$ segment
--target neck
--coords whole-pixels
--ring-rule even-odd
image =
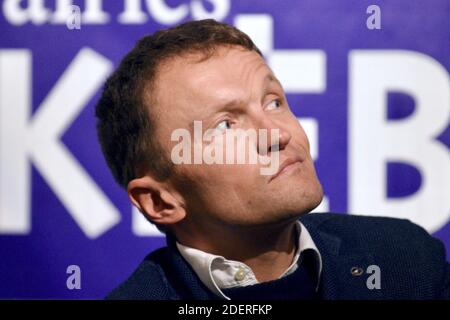
[[[296,249],[296,221],[288,221],[277,225],[250,227],[240,227],[208,226],[207,230],[198,230],[194,233],[190,232],[177,232],[177,236],[178,240],[181,244],[201,250],[208,253],[224,256],[227,260],[233,260],[243,262],[251,268],[259,282],[263,282],[278,279],[292,263]],[[199,234],[205,235],[200,239],[194,239],[188,235]]]

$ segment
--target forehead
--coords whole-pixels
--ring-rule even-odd
[[[199,55],[193,54],[169,59],[161,65],[158,71],[153,91],[155,95],[157,108],[161,116],[169,114],[173,114],[179,121],[188,120],[201,116],[209,106],[218,104],[222,101],[229,100],[231,96],[239,98],[244,95],[249,95],[261,82],[267,74],[271,72],[264,60],[258,53],[238,47],[220,47],[211,57],[198,63]]]
[[[251,73],[268,66],[258,53],[237,46],[227,47],[223,46],[217,48],[211,56],[205,59],[201,53],[191,53],[176,57],[170,58],[161,65],[157,74],[158,88],[159,94],[164,94],[167,90],[163,85],[170,83],[181,89],[193,90],[194,89],[201,89],[198,93],[204,92],[205,85],[216,84],[224,84],[228,81],[244,81]]]

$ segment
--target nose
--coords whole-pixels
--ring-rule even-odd
[[[259,119],[258,124],[258,140],[257,147],[259,155],[266,155],[271,152],[275,152],[280,151],[285,149],[292,137],[289,131],[284,128],[284,126],[274,122],[269,116],[264,115]]]

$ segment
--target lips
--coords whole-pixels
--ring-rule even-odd
[[[278,170],[274,175],[272,175],[269,181],[269,182],[275,179],[279,176],[285,171],[289,169],[292,165],[294,165],[298,163],[301,163],[305,160],[298,156],[294,156],[296,157],[289,157],[285,160],[283,161]]]

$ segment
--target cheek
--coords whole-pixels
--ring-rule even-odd
[[[217,189],[221,190],[236,189],[248,182],[250,185],[254,179],[251,179],[254,175],[253,171],[257,172],[257,171],[254,165],[220,164],[196,164],[191,165],[183,165],[177,166],[179,176],[183,177],[182,180],[185,181],[185,186],[189,188],[191,186],[199,192],[207,193],[213,190],[215,190],[210,192],[216,192]]]
[[[183,190],[182,194],[186,198],[188,207],[194,212],[198,211],[219,212],[228,212],[232,209],[240,208],[243,206],[242,197],[246,198],[255,193],[255,186],[259,185],[261,181],[253,176],[245,165],[193,165],[191,166],[184,166],[183,170],[184,179]]]
[[[255,174],[259,172],[257,165],[243,164],[214,164],[212,165],[203,165],[203,167],[199,169],[199,179],[205,182],[205,185],[215,188],[215,187],[225,189],[238,189],[242,186],[254,183],[255,179],[256,179]]]

